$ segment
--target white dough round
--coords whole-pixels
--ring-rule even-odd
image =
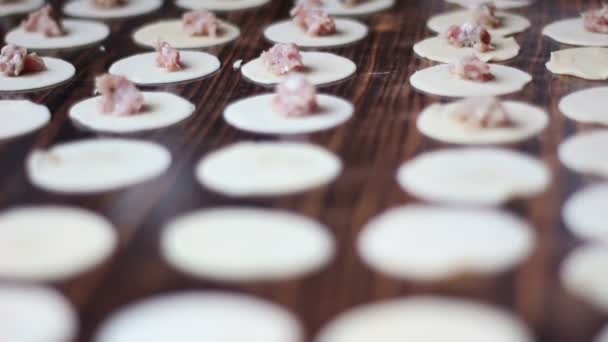
[[[17,0],[15,1],[10,1],[3,3],[0,2],[0,17],[10,16],[20,14],[31,12],[43,6],[46,0]]]
[[[8,342],[63,342],[74,341],[77,333],[78,319],[72,306],[61,294],[54,290],[42,287],[25,285],[0,285],[0,330],[2,334],[2,340]]]
[[[482,304],[467,300],[445,297],[415,296],[384,301],[360,306],[344,313],[339,316],[322,329],[315,342],[368,342],[372,341],[393,342],[436,342],[440,341],[477,342],[533,342],[533,337],[524,324],[513,315],[507,312]]]
[[[449,149],[426,153],[402,165],[397,174],[399,184],[408,192],[418,197],[429,201],[453,203],[484,205],[499,205],[513,199],[518,198],[532,196],[544,191],[548,186],[551,180],[551,175],[549,171],[541,162],[526,155],[500,148],[463,148],[461,149]]]
[[[48,37],[36,32],[28,32],[19,27],[14,29],[7,34],[5,38],[6,42],[27,48],[33,50],[73,49],[94,45],[104,40],[110,33],[108,26],[99,22],[83,20],[64,19],[62,22],[67,34],[62,36],[54,37]]]
[[[606,326],[598,335],[593,341],[594,342],[608,342],[608,326]]]
[[[87,99],[80,102],[71,107],[69,114],[70,118],[77,124],[94,131],[114,133],[130,133],[164,128],[178,123],[188,118],[193,114],[195,107],[192,103],[174,94],[163,92],[143,92],[144,100],[144,110],[136,115],[123,116],[119,116],[103,114],[99,112],[99,96]]]
[[[220,12],[225,11],[233,11],[249,9],[262,6],[270,2],[270,0],[233,0],[229,1],[223,0],[176,0],[175,4],[180,7],[192,10],[194,10],[203,8],[212,11],[216,11]]]
[[[340,16],[354,16],[370,14],[382,11],[391,8],[394,4],[396,0],[367,0],[363,1],[359,4],[353,6],[349,6],[345,5],[339,0],[324,0],[323,6],[327,13],[331,15]]]
[[[162,6],[162,0],[127,0],[123,5],[113,8],[101,8],[92,4],[92,0],[73,0],[66,3],[63,10],[68,15],[77,17],[103,19],[126,18],[147,14],[156,10]]]
[[[314,36],[307,34],[305,30],[297,25],[291,20],[282,21],[271,25],[265,29],[264,36],[270,41],[276,43],[293,43],[301,47],[308,48],[333,47],[342,46],[354,43],[361,40],[366,37],[368,30],[367,26],[357,21],[350,19],[335,19],[336,27],[336,34],[324,36]]]
[[[433,31],[440,34],[444,33],[450,26],[457,25],[459,26],[472,20],[473,16],[473,10],[458,10],[456,11],[449,12],[431,17],[427,23],[428,28]],[[529,20],[523,16],[507,12],[497,11],[496,14],[502,21],[501,27],[495,28],[488,28],[488,32],[493,36],[507,36],[522,32],[529,28],[531,24]]]
[[[608,213],[607,209],[608,199],[608,184],[597,185],[591,186],[573,195],[566,203],[563,210],[563,217],[566,225],[573,234],[580,238],[593,241],[608,242]]]
[[[110,66],[109,73],[126,77],[131,81],[140,85],[153,85],[182,82],[201,79],[218,71],[221,65],[218,58],[208,53],[196,51],[180,51],[180,60],[183,68],[175,71],[169,71],[156,65],[156,52],[138,54],[119,60]]]
[[[119,139],[103,138],[76,141],[57,145],[47,150],[36,150],[28,156],[26,166],[29,179],[35,185],[43,189],[54,192],[80,194],[95,193],[116,190],[150,180],[158,176],[168,169],[171,163],[171,155],[164,147],[150,142],[127,139]]]
[[[13,138],[33,132],[48,124],[51,118],[50,112],[46,106],[36,104],[26,100],[0,100],[0,140],[9,139]]]
[[[560,270],[560,274],[563,285],[570,293],[578,297],[604,312],[608,312],[608,278],[605,273],[608,268],[608,248],[604,245],[586,245],[588,246],[580,247],[570,254],[563,263]]]
[[[608,108],[608,87],[593,87],[595,88],[586,89],[572,93],[560,100],[559,107],[560,111],[567,117],[578,122],[596,124],[608,125],[608,114],[605,109]]]
[[[25,92],[39,90],[58,85],[72,78],[75,73],[75,67],[70,63],[60,59],[48,57],[42,57],[47,69],[37,72],[25,73],[15,77],[7,76],[3,74],[0,74],[0,92]]]
[[[579,18],[574,18],[556,21],[546,26],[543,30],[543,34],[560,43],[577,46],[602,47],[608,47],[608,35],[606,34],[598,33],[587,31],[582,18],[578,17]]]
[[[274,111],[272,104],[275,94],[267,94],[246,98],[230,104],[225,110],[224,115],[224,119],[231,125],[239,129],[255,133],[268,134],[306,134],[333,128],[345,122],[351,118],[354,110],[353,105],[349,102],[337,97],[326,95],[317,95],[318,111],[310,115],[301,117],[286,117]]]
[[[372,220],[361,233],[358,242],[359,254],[366,263],[378,271],[403,279],[419,281],[437,281],[470,273],[483,275],[503,272],[517,265],[529,255],[534,245],[534,238],[531,228],[517,217],[501,211],[480,209],[465,209],[411,205],[392,209]]]
[[[334,180],[340,174],[342,167],[341,162],[335,155],[320,147],[311,144],[283,142],[244,142],[234,144],[212,153],[201,160],[196,169],[196,175],[199,182],[214,191],[236,197],[281,195],[302,192],[322,186]]]
[[[322,52],[301,52],[302,59],[305,69],[300,73],[304,75],[309,82],[316,85],[327,85],[347,78],[353,75],[357,69],[356,64],[349,59],[332,53]],[[282,82],[288,75],[277,75],[268,70],[264,65],[260,57],[250,61],[241,67],[241,71],[244,76],[251,81],[265,85],[273,85]]]
[[[269,302],[244,295],[221,292],[191,291],[159,296],[138,302],[127,307],[108,319],[101,327],[94,338],[94,342],[132,342],[136,341],[155,342],[177,341],[184,342],[218,341],[225,342],[303,342],[303,333],[300,324],[294,316],[284,309]]]
[[[608,156],[605,152],[608,145],[608,130],[596,130],[590,132],[578,134],[565,140],[559,147],[558,155],[561,161],[567,168],[579,173],[587,174],[604,177],[608,177]]]
[[[522,102],[506,101],[501,103],[509,114],[509,118],[514,124],[510,126],[494,128],[471,128],[454,117],[457,113],[452,110],[457,107],[458,103],[443,104],[439,103],[432,104],[423,111],[418,118],[417,127],[424,135],[440,141],[455,144],[506,144],[519,142],[530,138],[542,132],[548,124],[549,118],[545,111],[537,107]]]
[[[536,1],[532,0],[495,0],[491,1],[485,0],[446,0],[446,2],[457,4],[463,7],[473,8],[483,3],[490,2],[500,9],[507,9],[524,7],[532,5]]]
[[[51,206],[21,207],[8,210],[0,213],[0,279],[6,279],[32,281],[57,281],[71,278],[89,270],[107,259],[115,248],[117,241],[113,226],[106,219],[88,211],[75,208]]]
[[[582,48],[573,48],[552,52],[550,59],[546,64],[548,70],[555,74],[568,75],[590,80],[604,80],[608,79],[608,48],[586,47]]]
[[[441,64],[418,71],[411,76],[410,81],[411,85],[420,91],[434,95],[450,97],[494,96],[504,95],[517,92],[523,89],[526,85],[532,81],[531,75],[518,69],[506,66],[494,64],[490,65],[491,71],[494,75],[496,79],[486,82],[479,82],[462,79],[450,72],[450,66],[446,64]]]
[[[505,61],[516,57],[519,53],[520,47],[516,40],[511,37],[508,38],[497,36],[492,37],[492,45],[496,48],[487,52],[479,52],[476,48],[468,47],[458,47],[448,43],[446,39],[440,36],[428,38],[415,44],[413,48],[416,53],[420,56],[441,63],[450,63],[455,62],[466,56],[473,54],[484,62],[497,61]]]
[[[321,268],[331,260],[334,254],[334,241],[327,228],[312,219],[282,211],[252,208],[220,208],[200,211],[185,215],[173,220],[168,224],[161,241],[162,254],[169,263],[179,270],[197,277],[232,282],[244,282],[289,279],[313,272]]]
[[[136,43],[150,48],[154,48],[159,38],[165,41],[175,48],[180,49],[206,48],[225,44],[234,41],[240,34],[240,30],[234,25],[224,21],[220,21],[220,23],[217,37],[203,36],[191,36],[182,29],[182,23],[180,19],[175,20],[170,20],[160,21],[145,25],[139,29],[134,33],[133,38]]]

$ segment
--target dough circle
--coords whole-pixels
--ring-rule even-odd
[[[502,21],[502,25],[497,28],[488,28],[488,32],[493,36],[508,36],[522,32],[529,28],[531,24],[529,20],[523,16],[507,12],[497,11],[496,14]],[[433,31],[440,34],[444,33],[451,25],[461,25],[472,20],[473,16],[473,10],[464,10],[460,10],[448,12],[431,17],[427,23],[428,28]]]
[[[349,102],[337,97],[326,95],[317,95],[317,100],[319,107],[318,111],[313,114],[303,117],[286,117],[274,111],[271,103],[276,95],[272,94],[267,94],[246,98],[230,104],[225,110],[224,117],[227,123],[239,129],[250,132],[264,134],[306,134],[333,128],[345,122],[351,118],[354,110],[353,105]]]
[[[16,77],[10,77],[0,73],[0,92],[26,92],[39,90],[58,85],[65,82],[73,77],[75,73],[75,67],[70,63],[60,59],[48,57],[42,57],[47,69],[38,72],[26,73]]]
[[[133,34],[133,38],[136,43],[150,48],[154,48],[159,38],[163,39],[173,47],[179,49],[187,49],[212,47],[229,43],[237,39],[240,34],[239,28],[234,25],[224,21],[220,21],[219,29],[219,33],[217,37],[201,36],[189,36],[182,28],[181,19],[175,20],[166,20],[144,25]]]
[[[100,138],[102,139],[89,139],[57,145],[47,150],[36,150],[27,157],[26,167],[29,179],[35,185],[48,191],[71,194],[88,194],[116,190],[150,180],[157,177],[169,168],[171,161],[171,156],[167,149],[154,143],[128,139]]]
[[[508,38],[497,36],[492,37],[492,44],[496,49],[486,52],[479,52],[477,49],[469,47],[459,47],[452,45],[443,37],[438,36],[425,39],[415,44],[413,48],[417,55],[431,60],[436,62],[445,63],[450,63],[455,62],[469,55],[474,54],[480,59],[485,62],[496,61],[505,61],[516,57],[519,53],[520,47],[516,40],[511,37]]]
[[[334,180],[342,170],[342,165],[340,159],[330,152],[320,147],[311,144],[284,142],[244,142],[231,145],[208,155],[200,161],[196,168],[196,175],[199,182],[204,186],[217,192],[236,197],[282,195],[302,192],[322,186]]]
[[[334,254],[334,242],[326,227],[311,219],[284,211],[252,208],[219,208],[199,211],[185,215],[171,221],[167,226],[162,237],[161,246],[163,257],[176,269],[196,277],[232,282],[246,282],[288,279],[311,273],[320,269],[330,261]]]
[[[99,113],[98,104],[100,100],[99,96],[87,99],[77,103],[69,110],[69,115],[76,125],[94,131],[110,133],[131,133],[164,128],[178,123],[188,118],[194,113],[195,107],[192,103],[174,94],[163,92],[143,92],[145,106],[143,111],[135,115],[125,116],[119,116],[103,114]]]
[[[526,140],[542,132],[548,124],[549,118],[544,110],[526,103],[513,101],[504,101],[502,103],[514,125],[509,127],[489,128],[470,128],[453,117],[454,113],[449,111],[459,103],[442,104],[438,103],[429,106],[418,116],[417,128],[425,135],[436,140],[453,144],[479,145],[484,144],[509,144]]]
[[[533,342],[533,337],[523,323],[510,313],[482,304],[466,300],[447,297],[429,296],[412,296],[412,297],[389,300],[360,306],[340,315],[321,330],[314,342],[321,342],[422,341],[513,342]]]
[[[573,234],[582,239],[593,241],[608,242],[608,214],[606,210],[606,203],[608,203],[608,184],[604,184],[591,186],[575,194],[568,199],[563,209],[563,217],[566,225]]]
[[[603,177],[608,177],[608,156],[605,152],[605,147],[608,146],[608,130],[604,129],[600,129],[589,132],[576,135],[567,139],[560,145],[558,150],[559,158],[564,165],[569,169],[579,173],[593,175]]]
[[[608,115],[605,110],[608,106],[608,87],[596,87],[574,92],[561,99],[559,105],[559,110],[567,117],[575,121],[585,123],[608,125]]]
[[[2,335],[3,341],[22,342],[74,341],[77,333],[78,320],[74,308],[60,293],[52,289],[43,287],[27,285],[5,285],[0,285],[0,317],[2,317]]]
[[[608,48],[585,47],[583,48],[573,48],[552,52],[550,59],[546,64],[548,70],[555,74],[568,75],[590,80],[608,80],[608,65],[606,61],[608,58]]]
[[[220,69],[221,64],[218,58],[208,53],[196,51],[180,51],[180,58],[183,68],[175,71],[169,71],[156,65],[156,52],[137,54],[120,60],[112,64],[109,69],[109,73],[126,77],[131,81],[139,85],[154,85],[183,82],[201,79],[214,73]]]
[[[51,118],[50,112],[46,106],[36,104],[26,100],[0,100],[0,140],[9,139],[24,135],[35,131],[48,124]]]
[[[297,25],[291,20],[287,20],[276,23],[269,26],[265,29],[264,34],[267,40],[276,43],[293,43],[301,47],[308,48],[337,47],[351,44],[361,40],[368,34],[368,30],[367,26],[357,21],[350,19],[335,19],[336,27],[336,34],[324,36],[312,36],[307,34],[306,31]]]
[[[608,326],[607,326],[605,327],[604,327],[597,337],[592,341],[594,342],[608,342]]]
[[[560,270],[560,275],[563,285],[569,292],[604,312],[608,312],[608,277],[605,276],[605,270],[608,269],[608,248],[604,245],[586,245],[588,246],[580,247],[570,254],[563,263]]]
[[[294,316],[284,309],[269,302],[244,295],[222,292],[193,291],[189,292],[181,292],[150,298],[130,305],[105,321],[94,337],[94,342],[132,342],[136,341],[157,342],[175,341],[270,342],[303,342],[303,333],[300,324]]]
[[[357,68],[354,62],[346,58],[332,53],[322,52],[301,52],[303,63],[306,69],[301,72],[309,82],[319,86],[331,84],[345,79],[351,76],[356,72]],[[288,75],[277,75],[269,71],[264,65],[260,57],[250,61],[241,67],[241,72],[245,77],[253,82],[265,85],[273,85],[282,82]]]
[[[100,19],[109,19],[133,17],[147,14],[159,9],[162,5],[162,0],[128,0],[122,5],[115,8],[100,8],[92,4],[91,0],[73,0],[66,3],[63,9],[65,14],[76,17]]]
[[[403,189],[419,198],[433,202],[442,202],[464,204],[487,205],[499,205],[516,198],[532,196],[542,192],[547,188],[551,180],[551,174],[541,162],[526,155],[500,148],[460,148],[442,150],[426,153],[402,165],[397,174],[398,181]]]
[[[524,7],[532,5],[536,1],[532,0],[494,0],[490,2],[492,3],[499,9],[508,9]],[[473,8],[483,3],[487,3],[489,0],[446,0],[446,2],[457,4],[463,7],[468,7]]]
[[[64,19],[62,22],[67,34],[63,36],[53,37],[48,37],[36,32],[28,32],[19,27],[9,32],[5,38],[6,42],[34,50],[74,49],[95,45],[107,38],[110,32],[108,26],[102,23],[86,20]]]
[[[222,0],[176,0],[175,4],[180,7],[191,10],[194,10],[203,8],[212,11],[216,11],[220,12],[225,11],[231,11],[244,10],[262,6],[270,2],[270,0],[234,0],[230,1]]]
[[[532,77],[527,73],[515,68],[494,64],[490,64],[491,72],[496,76],[494,80],[487,82],[478,82],[461,79],[450,72],[450,66],[446,64],[441,64],[418,71],[411,76],[410,81],[412,86],[422,92],[434,95],[449,97],[493,96],[504,95],[517,92],[523,89],[526,85],[532,81]]]
[[[591,32],[586,30],[582,18],[572,18],[570,19],[560,20],[547,25],[542,32],[543,34],[560,43],[577,46],[602,47],[608,47],[608,35],[600,33]]]
[[[347,6],[342,3],[341,0],[325,0],[323,6],[327,13],[331,15],[340,16],[354,16],[365,15],[374,13],[379,12],[391,8],[395,4],[395,0],[368,0],[364,1],[360,4],[352,6]]]
[[[17,1],[10,2],[4,3],[0,3],[0,18],[9,16],[31,12],[43,6],[46,0],[19,0]]]

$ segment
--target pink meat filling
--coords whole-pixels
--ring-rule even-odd
[[[488,28],[497,28],[501,26],[502,22],[501,18],[496,15],[496,7],[492,4],[484,3],[476,7],[473,12],[473,20],[476,24],[481,25]]]
[[[28,15],[27,19],[22,22],[22,28],[28,32],[38,32],[43,34],[44,36],[49,37],[61,36],[65,34],[63,27],[61,23],[55,14],[51,5],[47,5],[42,8]]]
[[[480,82],[485,82],[490,81],[494,79],[494,75],[491,73],[490,66],[486,63],[482,61],[475,55],[471,55],[465,57],[454,63],[450,65],[450,72],[458,76],[463,79],[468,80]]]
[[[7,76],[12,76],[10,77],[18,76],[24,73],[36,72],[41,71],[46,69],[43,59],[35,53],[28,53],[27,49],[11,44],[4,46],[0,52],[0,72]]]
[[[127,116],[139,113],[143,107],[144,99],[141,93],[134,84],[124,77],[106,74],[96,78],[95,82],[96,86],[96,92],[102,95],[99,104],[100,113],[118,116]]]
[[[513,126],[513,122],[510,118],[510,116],[506,109],[501,102],[501,101],[493,97],[476,97],[460,101],[455,107],[453,113],[455,119],[468,127],[473,129],[490,128],[500,128]]]
[[[308,82],[304,76],[297,74],[291,75],[276,87],[276,94],[273,100],[273,109],[282,115],[289,117],[300,117],[312,114],[317,110],[318,106],[316,99],[316,90],[315,86]]]
[[[459,47],[471,47],[481,52],[491,51],[494,48],[491,44],[491,36],[487,30],[482,26],[477,24],[466,23],[460,26],[454,25],[448,28],[448,29],[444,34],[444,36],[450,44]]]
[[[218,34],[219,21],[213,12],[205,10],[196,10],[184,13],[182,17],[182,27],[189,35],[194,36],[205,36],[216,37]]]
[[[280,43],[275,45],[267,51],[262,52],[260,58],[265,67],[274,74],[281,75],[294,71],[301,71],[304,67],[299,48],[294,44],[282,44]]]
[[[104,8],[113,8],[118,7],[124,5],[125,1],[126,0],[90,0],[90,1],[95,7]]]
[[[181,70],[182,66],[180,59],[180,52],[165,41],[159,40],[156,45],[156,63],[158,67],[164,68],[170,71]]]
[[[299,4],[294,7],[291,12],[294,23],[306,30],[307,34],[314,36],[322,36],[334,34],[336,31],[335,21],[328,15],[326,11],[319,7],[313,6],[308,6]]]
[[[591,32],[598,33],[608,34],[608,4],[603,4],[602,9],[590,10],[582,14],[585,29]]]

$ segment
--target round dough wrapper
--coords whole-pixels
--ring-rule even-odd
[[[587,31],[584,26],[583,19],[579,17],[580,18],[574,18],[556,21],[546,26],[543,30],[543,34],[560,43],[577,46],[604,47],[608,47],[608,35],[604,34]]]
[[[573,234],[582,239],[603,242],[608,242],[608,214],[606,207],[608,203],[608,184],[604,184],[591,186],[573,195],[566,203],[563,210],[563,215],[566,225]]]
[[[2,317],[2,337],[4,341],[17,342],[26,342],[71,341],[75,340],[78,324],[76,314],[71,304],[58,292],[48,288],[26,285],[0,285],[0,317]]]
[[[354,16],[370,14],[382,11],[391,8],[394,4],[396,0],[366,0],[361,3],[354,6],[346,6],[339,0],[324,0],[324,8],[328,14],[332,15],[341,16]]]
[[[73,77],[75,73],[75,67],[70,63],[60,59],[48,57],[42,57],[43,60],[46,66],[45,70],[37,72],[27,73],[14,77],[10,77],[0,73],[0,92],[23,92],[34,91],[58,85],[65,82]]]
[[[493,36],[508,36],[522,32],[529,28],[531,25],[530,21],[525,17],[512,13],[501,11],[497,11],[496,15],[502,20],[502,25],[497,28],[488,28],[488,32]],[[458,10],[456,11],[449,12],[431,17],[427,23],[428,28],[433,31],[442,34],[452,25],[461,25],[471,20],[473,16],[473,12],[470,10]]]
[[[374,269],[399,278],[418,281],[437,281],[469,273],[480,274],[491,274],[503,272],[518,264],[529,255],[534,243],[534,238],[528,225],[516,217],[507,213],[495,210],[437,207],[412,205],[392,209],[372,220],[363,231],[358,240],[358,248],[361,258]]]
[[[301,73],[306,77],[308,81],[316,85],[326,85],[343,80],[351,76],[356,72],[357,68],[354,62],[347,58],[330,53],[322,52],[301,52],[302,60],[306,69]],[[265,85],[274,85],[283,81],[288,75],[277,75],[269,71],[264,65],[260,57],[250,61],[241,67],[241,71],[244,76],[251,81]]]
[[[334,242],[326,227],[308,218],[282,211],[251,208],[220,208],[209,210],[199,211],[179,217],[168,224],[162,238],[162,253],[167,261],[177,269],[197,277],[232,282],[242,282],[289,279],[313,272],[321,268],[331,260],[334,254]]]
[[[324,36],[316,36],[308,35],[305,30],[297,25],[291,20],[282,21],[271,25],[265,29],[264,36],[270,41],[276,43],[293,43],[301,47],[308,48],[337,47],[351,44],[361,40],[366,37],[368,30],[367,26],[357,21],[350,19],[335,19],[336,27],[336,34]]]
[[[76,17],[106,19],[125,18],[143,15],[154,11],[158,9],[162,6],[162,0],[127,0],[124,5],[114,8],[103,9],[92,4],[90,0],[73,0],[66,3],[63,10],[68,15]]]
[[[589,246],[580,247],[569,255],[561,266],[560,274],[563,285],[570,293],[578,297],[604,312],[608,312],[608,277],[605,276],[605,270],[608,269],[608,248],[604,245],[587,245]]]
[[[477,49],[468,47],[459,47],[449,44],[445,38],[436,35],[436,37],[428,38],[414,45],[414,51],[420,56],[441,63],[450,63],[455,62],[464,57],[473,54],[483,61],[487,62],[492,61],[503,61],[511,59],[517,56],[520,50],[520,46],[514,38],[507,38],[496,36],[492,37],[492,44],[496,49],[486,52],[479,52]]]
[[[420,91],[434,95],[449,97],[493,96],[504,95],[517,92],[523,89],[526,85],[532,81],[531,75],[518,69],[506,66],[494,64],[490,65],[491,71],[495,76],[494,80],[486,82],[477,82],[468,80],[464,80],[453,74],[449,71],[450,66],[446,64],[442,64],[418,71],[411,76],[410,81],[411,85]]]
[[[548,186],[551,180],[551,175],[547,168],[539,161],[525,155],[505,149],[495,148],[465,148],[461,149],[449,149],[426,153],[402,165],[397,176],[399,184],[408,192],[424,200],[439,202],[485,205],[498,205],[516,198],[532,196],[544,191]]]
[[[2,17],[26,13],[31,12],[43,6],[45,2],[44,0],[18,0],[16,1],[11,1],[4,3],[0,3],[0,17]]]
[[[330,129],[339,125],[350,119],[354,110],[352,104],[345,100],[333,96],[325,95],[317,95],[317,100],[319,107],[318,111],[308,116],[302,117],[286,117],[274,111],[271,103],[276,95],[272,94],[267,94],[243,99],[229,105],[224,112],[224,119],[231,125],[242,130],[256,133],[267,134],[305,134]]]
[[[608,52],[608,48],[603,48],[587,47],[585,48],[575,48],[562,50],[551,53],[550,61],[545,64],[548,70],[555,74],[569,75],[591,80],[604,80],[608,79]]]
[[[192,10],[203,8],[208,10],[221,12],[224,11],[232,11],[249,9],[262,6],[270,2],[270,0],[233,0],[229,1],[223,0],[176,0],[175,4],[180,7]]]
[[[493,0],[492,2],[497,8],[502,9],[507,9],[524,7],[532,5],[536,1],[532,0]],[[483,3],[487,3],[489,0],[446,0],[446,2],[457,4],[463,7],[473,8]]]
[[[191,291],[159,296],[144,300],[131,305],[109,318],[101,327],[94,338],[94,342],[129,342],[138,341],[155,342],[178,341],[267,342],[301,342],[303,333],[300,324],[292,314],[280,307],[268,302],[248,296],[223,292],[215,292]]]
[[[600,333],[593,342],[608,342],[608,326],[606,326]]]
[[[208,53],[195,51],[180,51],[180,58],[183,68],[175,71],[169,71],[156,65],[156,52],[139,54],[119,60],[110,66],[109,73],[126,77],[131,81],[140,85],[153,85],[182,82],[201,79],[214,73],[219,70],[221,64],[218,58]]]
[[[575,92],[561,99],[559,106],[560,111],[567,117],[573,120],[584,123],[599,124],[608,125],[608,114],[605,110],[608,106],[608,87],[596,87]]]
[[[193,114],[195,107],[192,103],[180,97],[170,93],[160,92],[143,92],[145,106],[143,111],[135,115],[125,116],[117,116],[104,114],[100,113],[98,107],[100,99],[99,96],[84,100],[76,104],[70,109],[69,116],[76,123],[84,127],[95,131],[115,133],[130,133],[163,128],[176,124],[188,118]]]
[[[452,341],[485,342],[490,340],[494,342],[532,342],[533,338],[523,323],[510,313],[485,305],[470,301],[446,297],[415,296],[401,299],[396,299],[360,306],[340,315],[326,326],[321,331],[315,342],[358,342],[381,341],[385,342],[402,341]]]
[[[110,33],[108,26],[102,23],[93,21],[83,20],[66,19],[62,21],[67,35],[55,37],[47,37],[36,32],[27,32],[20,27],[13,30],[8,33],[5,38],[6,42],[27,48],[33,50],[73,49],[94,45],[104,40]]]
[[[200,36],[190,36],[183,30],[181,20],[172,20],[160,21],[150,24],[145,25],[139,29],[134,33],[133,38],[136,43],[150,48],[154,47],[159,38],[164,40],[169,43],[172,47],[180,49],[205,48],[221,45],[234,41],[240,34],[240,30],[234,25],[224,21],[220,21],[219,32],[218,37]]]
[[[51,117],[50,113],[47,107],[30,102],[26,100],[0,100],[0,140],[9,139],[30,133],[39,129],[46,125],[50,121]]]
[[[114,249],[117,243],[117,239],[112,226],[107,220],[93,213],[80,209],[65,207],[44,206],[40,207],[22,207],[9,210],[0,213],[0,278],[33,281],[56,281],[71,278],[94,267],[107,259]]]
[[[604,177],[608,177],[608,156],[605,152],[605,147],[608,146],[608,130],[596,130],[588,133],[582,133],[568,139],[561,144],[558,152],[561,162],[568,168],[576,172]]]
[[[47,150],[37,150],[28,155],[26,167],[29,179],[34,185],[49,191],[71,194],[88,194],[116,190],[150,180],[160,175],[169,168],[171,161],[171,154],[163,147],[153,143],[128,139],[119,139],[104,138],[100,139],[89,139],[57,145]]]
[[[470,128],[453,117],[452,109],[458,103],[446,104],[436,103],[426,108],[420,115],[417,122],[418,129],[425,135],[434,139],[448,143],[473,145],[478,144],[506,144],[519,142],[530,138],[542,132],[548,124],[549,118],[544,110],[522,102],[504,101],[502,103],[514,125],[509,127],[489,128]]]
[[[301,192],[316,188],[331,182],[338,176],[342,169],[341,161],[334,155],[325,149],[311,144],[283,142],[243,142],[226,147],[208,155],[199,163],[196,169],[196,175],[199,182],[214,191],[236,197],[284,195]]]

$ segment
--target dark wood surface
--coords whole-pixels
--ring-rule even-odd
[[[116,60],[144,50],[132,44],[130,36],[134,29],[157,18],[177,17],[181,12],[170,3],[154,14],[138,18],[111,22],[112,35],[104,44],[105,52],[96,47],[77,51],[51,53],[71,61],[77,68],[77,76],[70,82],[54,89],[25,95],[2,95],[3,98],[27,98],[48,105],[54,115],[51,124],[35,134],[0,144],[0,209],[23,204],[60,203],[84,207],[105,215],[115,224],[120,236],[120,247],[112,258],[102,266],[69,281],[51,285],[61,290],[77,308],[81,319],[80,342],[89,341],[99,323],[124,305],[151,295],[186,289],[226,289],[255,295],[283,305],[292,310],[303,322],[309,340],[334,316],[356,305],[381,299],[425,293],[451,295],[474,299],[514,311],[525,320],[541,342],[589,342],[606,321],[606,317],[564,291],[558,279],[558,268],[565,255],[580,243],[566,231],[560,218],[560,210],[565,198],[588,181],[565,170],[556,158],[557,145],[566,137],[590,127],[575,124],[565,119],[556,108],[560,98],[571,91],[599,84],[568,77],[553,77],[544,67],[550,52],[561,46],[541,36],[541,27],[553,20],[577,15],[587,5],[599,5],[594,1],[572,0],[541,0],[534,6],[516,11],[529,17],[535,26],[516,38],[523,47],[522,54],[506,64],[523,69],[534,76],[534,82],[523,91],[508,98],[524,100],[546,108],[551,114],[551,126],[537,139],[511,147],[541,158],[554,171],[555,181],[546,195],[511,203],[506,207],[533,222],[538,238],[534,254],[515,270],[499,276],[480,278],[471,277],[435,284],[417,284],[394,279],[378,274],[362,264],[354,248],[357,235],[367,221],[389,207],[416,201],[399,189],[394,178],[395,171],[401,163],[423,152],[446,147],[421,136],[414,124],[420,109],[438,99],[411,90],[408,79],[415,70],[434,64],[414,56],[412,44],[432,34],[424,26],[430,15],[452,8],[441,0],[397,0],[397,6],[391,10],[362,19],[372,30],[363,42],[333,51],[355,61],[359,68],[355,77],[322,90],[350,99],[356,105],[356,115],[346,124],[330,131],[296,138],[324,146],[342,158],[345,169],[337,181],[326,187],[298,195],[262,200],[237,200],[211,193],[198,185],[192,176],[195,163],[208,152],[237,141],[282,139],[274,136],[261,136],[240,132],[224,123],[221,116],[223,108],[233,100],[268,90],[250,83],[230,66],[238,59],[250,60],[270,45],[262,37],[262,27],[287,16],[290,1],[274,0],[272,4],[259,9],[223,15],[242,29],[243,35],[234,43],[212,50],[222,60],[222,71],[209,78],[192,83],[161,88],[185,97],[197,104],[196,116],[191,120],[171,128],[136,136],[163,144],[173,152],[174,160],[171,169],[159,179],[121,191],[95,196],[61,196],[38,190],[28,183],[23,166],[24,158],[32,148],[96,136],[73,126],[67,115],[70,105],[92,94],[94,77],[102,73]],[[172,270],[158,255],[159,231],[170,217],[196,209],[223,205],[248,205],[289,209],[315,218],[330,227],[338,242],[339,252],[330,266],[317,273],[297,280],[236,285],[196,280]],[[0,19],[0,35],[18,23],[18,18]]]

